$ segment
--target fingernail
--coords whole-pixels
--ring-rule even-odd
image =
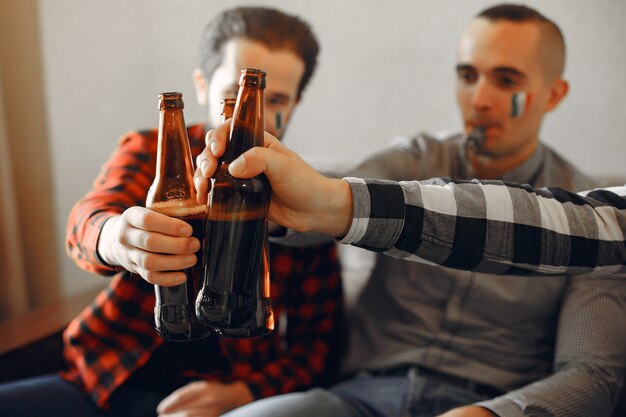
[[[184,236],[191,236],[191,235],[193,231],[190,225],[183,225],[179,230],[181,235]]]
[[[185,257],[185,264],[190,265],[195,265],[196,261],[196,259],[195,255],[190,255]]]
[[[190,245],[190,250],[194,252],[198,251],[200,248],[200,243],[198,239],[193,239]]]
[[[236,170],[240,173],[244,171],[245,167],[245,158],[244,158],[240,156],[232,162],[229,166],[229,171],[232,175],[237,173]]]
[[[218,148],[218,145],[216,141],[212,141],[210,145],[210,148],[213,155],[215,156]]]
[[[172,275],[169,279],[169,283],[168,286],[172,286],[179,285],[185,283],[186,279],[186,275],[183,273],[178,272],[173,274]]]
[[[205,175],[207,170],[208,166],[209,165],[207,160],[203,160],[201,163],[201,170],[203,174],[204,175]]]

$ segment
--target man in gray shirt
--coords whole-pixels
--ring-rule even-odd
[[[268,399],[238,410],[231,415],[280,416],[482,416],[610,416],[621,388],[624,362],[624,280],[609,276],[556,276],[549,279],[481,274],[403,261],[380,255],[369,280],[349,316],[348,352],[343,365],[348,379],[328,390],[318,390]],[[565,50],[562,34],[555,24],[530,8],[504,5],[487,9],[471,22],[461,40],[458,53],[457,74],[457,98],[463,120],[463,133],[441,140],[422,134],[371,158],[348,173],[352,176],[389,179],[399,181],[437,177],[499,179],[539,186],[555,186],[574,191],[593,188],[594,184],[548,147],[539,142],[539,131],[544,115],[555,108],[567,93],[568,83],[562,79]],[[410,252],[411,240],[400,243]],[[531,232],[520,239],[535,239]]]

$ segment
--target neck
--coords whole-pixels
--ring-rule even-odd
[[[505,173],[514,169],[521,165],[531,157],[535,151],[538,145],[538,141],[531,141],[525,146],[512,154],[504,156],[489,156],[476,154],[468,156],[476,177],[482,179],[497,179],[502,177]]]

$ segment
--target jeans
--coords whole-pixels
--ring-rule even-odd
[[[433,417],[454,408],[488,399],[488,397],[454,385],[421,376],[415,368],[410,368],[405,376],[375,376],[368,373],[362,373],[327,390],[321,389],[313,389],[306,392],[286,394],[257,401],[227,413],[222,417],[406,417]]]
[[[64,380],[55,374],[51,374],[0,384],[0,417],[141,417],[156,416],[156,408],[163,396],[155,393],[134,388],[117,390],[111,398],[109,410],[103,410],[97,407],[91,398],[78,387]]]

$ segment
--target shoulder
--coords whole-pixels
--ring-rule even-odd
[[[393,148],[402,149],[406,150],[411,149],[416,150],[422,153],[435,151],[458,146],[461,139],[461,134],[457,132],[439,132],[434,134],[425,132],[417,132],[416,134],[409,136],[399,136],[392,139],[391,144]]]
[[[118,148],[129,150],[142,150],[146,151],[156,149],[158,142],[158,129],[147,129],[128,132],[122,135],[118,142]]]
[[[556,186],[577,191],[589,190],[598,186],[597,182],[579,169],[572,163],[547,145],[542,143],[541,145],[544,149],[545,156],[544,161],[544,185],[551,186]]]
[[[439,174],[436,167],[448,166],[452,156],[458,152],[459,137],[449,135],[442,137],[423,132],[419,132],[411,136],[395,137],[387,148],[373,155],[348,172],[347,175],[365,178],[383,178],[397,181],[428,178]]]

